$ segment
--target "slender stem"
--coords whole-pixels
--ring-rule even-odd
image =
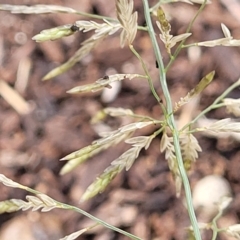
[[[217,235],[219,231],[217,224],[217,220],[222,216],[223,212],[224,211],[220,211],[214,218],[212,221],[212,227],[211,227],[213,231],[213,233],[212,240],[216,240],[217,236]]]
[[[56,206],[54,207],[67,210],[72,210],[81,214],[91,219],[97,223],[106,227],[112,230],[120,233],[132,239],[137,240],[142,240],[142,239],[130,233],[113,226],[114,225],[109,224],[106,222],[96,217],[81,209],[74,206],[70,205],[60,202],[56,201],[55,199],[51,198],[56,204]],[[38,191],[28,187],[19,184],[19,188],[21,188],[36,195],[42,194],[42,193]]]
[[[192,201],[190,185],[188,179],[184,166],[180,148],[179,141],[179,134],[177,130],[173,115],[171,113],[173,112],[171,99],[166,80],[166,75],[164,70],[164,66],[161,54],[155,35],[150,16],[148,0],[143,0],[144,11],[146,22],[148,27],[149,33],[153,46],[155,54],[159,67],[160,81],[162,88],[166,101],[167,106],[166,109],[168,115],[166,120],[169,126],[172,130],[174,144],[175,152],[178,163],[179,170],[182,178],[183,184],[185,191],[187,206],[188,211],[189,215],[193,228],[196,240],[201,240],[201,236],[194,210]]]
[[[155,90],[154,86],[152,82],[152,80],[147,67],[146,66],[146,65],[141,57],[138,53],[134,48],[133,45],[129,45],[129,47],[130,49],[139,60],[141,63],[143,69],[147,77],[148,81],[151,91],[155,98],[156,98],[157,102],[160,102],[161,101],[158,95]]]
[[[182,48],[182,47],[184,44],[186,40],[185,38],[184,40],[182,40],[180,44],[178,46],[176,50],[170,60],[168,64],[165,69],[165,72],[167,72],[172,64],[175,60]],[[192,20],[189,24],[188,29],[187,27],[186,33],[189,33],[195,21],[198,16],[203,10],[206,4],[207,0],[205,0],[201,6]]]
[[[120,233],[132,239],[137,240],[142,240],[142,239],[125,231],[113,226],[113,225],[106,223],[108,222],[103,221],[96,217],[86,212],[79,208],[66,204],[63,204],[62,202],[62,206],[64,209],[73,210],[76,212],[80,213],[96,222],[110,229]]]
[[[150,117],[148,116],[146,116],[134,114],[133,115],[129,115],[133,118],[139,118],[141,122],[142,121],[149,120],[153,122],[155,124],[161,124],[164,122]],[[126,115],[121,115],[124,116]]]

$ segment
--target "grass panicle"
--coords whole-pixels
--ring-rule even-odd
[[[194,239],[201,240],[200,228],[213,230],[212,240],[216,240],[218,232],[224,231],[235,238],[240,240],[240,225],[236,224],[223,229],[218,228],[217,221],[222,215],[225,208],[229,205],[231,198],[229,197],[222,199],[218,207],[219,212],[210,223],[200,225],[197,221],[193,207],[190,186],[187,173],[191,166],[196,160],[202,150],[197,139],[193,134],[198,131],[219,136],[225,133],[231,133],[236,134],[240,133],[240,123],[229,118],[212,121],[208,125],[196,126],[209,111],[222,107],[226,107],[227,112],[240,117],[240,99],[225,98],[229,93],[240,85],[240,80],[236,81],[217,98],[210,106],[203,110],[192,120],[179,130],[175,122],[175,112],[194,97],[200,94],[213,80],[215,72],[210,72],[184,97],[178,101],[173,110],[171,97],[166,76],[168,70],[183,48],[194,46],[210,47],[221,46],[240,46],[240,40],[234,38],[227,26],[222,23],[221,26],[224,37],[218,39],[188,44],[184,42],[191,37],[191,28],[196,19],[207,4],[212,2],[208,0],[165,0],[159,1],[150,8],[148,0],[142,0],[143,4],[146,27],[138,26],[138,12],[134,10],[134,0],[115,0],[116,12],[117,19],[103,16],[85,13],[66,7],[40,4],[31,6],[0,4],[0,10],[9,11],[17,14],[21,13],[28,14],[62,13],[75,14],[102,20],[98,22],[91,20],[79,20],[74,23],[43,30],[32,38],[37,42],[51,41],[72,35],[79,30],[83,33],[93,31],[91,37],[81,43],[80,47],[70,59],[44,76],[43,80],[47,80],[65,72],[80,61],[109,36],[121,31],[119,38],[121,47],[128,46],[131,51],[138,59],[145,75],[136,74],[119,74],[107,75],[90,84],[80,86],[70,89],[67,93],[74,94],[99,91],[111,87],[112,83],[126,79],[141,78],[147,79],[151,91],[162,111],[162,115],[158,120],[151,117],[136,114],[130,109],[108,107],[98,112],[92,119],[92,123],[97,123],[104,120],[107,116],[116,117],[130,117],[135,121],[120,127],[116,130],[100,133],[100,138],[94,141],[88,146],[69,154],[61,159],[67,162],[60,171],[61,175],[68,173],[82,163],[99,153],[122,142],[131,146],[112,162],[88,188],[82,196],[80,201],[84,201],[104,191],[107,186],[121,171],[130,169],[142,150],[148,148],[155,137],[162,133],[160,144],[160,151],[164,153],[175,182],[177,198],[179,196],[183,185],[185,193],[187,210],[191,221]],[[57,208],[75,211],[84,215],[96,222],[93,226],[79,230],[61,239],[64,240],[72,240],[99,224],[123,234],[128,237],[139,240],[141,239],[107,223],[74,206],[61,203],[42,193],[13,181],[0,173],[0,182],[9,187],[22,189],[34,195],[26,195],[26,201],[19,199],[12,199],[0,202],[0,213],[11,212],[30,209],[34,211],[39,210],[45,212]],[[176,36],[171,35],[171,25],[160,5],[172,2],[182,2],[190,4],[196,3],[201,5],[184,33]],[[159,82],[162,88],[164,102],[160,97],[155,88],[151,74],[145,61],[133,45],[138,30],[143,30],[149,34],[158,66],[159,74]],[[157,40],[155,29],[152,23],[151,15],[157,15],[156,25],[160,32],[160,40],[164,43],[166,52],[170,55],[169,63],[165,66],[162,53]],[[153,125],[157,130],[148,136],[138,136],[138,130]],[[173,54],[171,49],[178,44]]]

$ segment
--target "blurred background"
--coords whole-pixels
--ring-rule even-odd
[[[126,80],[114,87],[114,91],[102,92],[81,95],[70,95],[65,92],[75,86],[91,83],[104,76],[116,73],[143,73],[140,63],[127,47],[120,49],[119,32],[107,38],[93,51],[67,72],[49,81],[41,82],[45,74],[68,60],[79,48],[81,43],[92,35],[92,32],[84,33],[80,32],[60,40],[41,43],[35,43],[31,38],[42,30],[66,24],[72,24],[78,20],[90,20],[79,15],[58,13],[37,15],[13,14],[0,10],[0,169],[0,173],[22,184],[38,190],[59,201],[75,205],[112,224],[145,239],[178,240],[186,239],[189,220],[184,204],[184,194],[176,199],[174,182],[163,154],[159,150],[161,135],[155,139],[147,151],[143,150],[131,169],[118,175],[103,193],[84,203],[79,203],[80,198],[86,189],[105,168],[129,147],[124,144],[119,144],[94,157],[63,177],[58,174],[65,163],[58,161],[68,154],[90,144],[98,138],[98,132],[115,129],[132,121],[130,118],[108,119],[100,124],[90,125],[90,120],[98,111],[105,107],[120,107],[133,109],[134,113],[148,115],[158,119],[162,117],[161,110],[149,89],[147,82],[140,79]],[[188,111],[179,111],[179,119],[190,119],[212,103],[224,90],[240,77],[240,47],[228,47],[202,48],[194,47],[182,51],[167,74],[169,88],[172,95],[173,103],[177,101],[198,83],[200,79],[212,70],[216,70],[215,79],[205,90],[200,97]],[[199,135],[198,139],[203,151],[189,173],[192,188],[202,177],[213,174],[224,177],[230,185],[234,200],[219,223],[221,227],[239,223],[240,211],[240,161],[239,138],[219,138]],[[54,210],[46,213],[27,211],[0,215],[0,240],[18,239],[33,240],[58,239],[93,223],[82,215],[72,212]],[[191,31],[192,35],[186,43],[205,41],[224,37],[220,25],[223,22],[230,30],[235,39],[240,39],[240,2],[232,0],[218,0],[207,6],[196,21]],[[21,5],[48,4],[60,5],[91,13],[116,17],[114,1],[94,0],[72,0],[24,1],[0,0],[0,4],[17,4]],[[174,3],[163,6],[172,27],[171,35],[183,34],[200,6],[183,3]],[[150,71],[157,92],[162,96],[155,59],[150,40],[146,32],[139,31],[133,44],[145,61]],[[123,236],[102,227],[97,227],[77,239],[108,239],[128,239]],[[0,185],[0,201],[13,198],[25,199],[26,192]],[[210,119],[221,119],[227,117],[233,117],[222,108],[213,111],[206,116]],[[135,8],[138,12],[138,25],[145,25],[141,0],[135,0]],[[137,134],[150,135],[155,129],[150,127],[142,130]],[[163,60],[167,65],[169,58],[161,42],[159,42],[163,50]],[[236,88],[228,97],[239,98],[240,90]],[[218,239],[231,239],[222,233]],[[158,1],[149,1],[152,6]]]

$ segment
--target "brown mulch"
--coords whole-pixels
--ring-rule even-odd
[[[74,22],[82,18],[76,15],[64,14],[30,15],[19,14],[15,15],[0,11],[0,79],[19,92],[31,109],[28,114],[21,114],[0,96],[0,173],[22,184],[38,190],[59,201],[75,205],[115,226],[119,227],[144,239],[181,240],[187,238],[185,229],[190,223],[184,203],[184,196],[176,199],[174,183],[163,154],[159,151],[160,137],[155,139],[148,150],[142,152],[130,170],[117,176],[105,191],[87,202],[79,203],[80,197],[89,185],[111,162],[127,149],[125,144],[120,144],[101,153],[64,176],[60,176],[59,172],[64,164],[60,159],[70,153],[90,144],[99,137],[96,132],[102,126],[92,126],[89,122],[97,111],[107,106],[129,108],[138,113],[160,118],[162,114],[146,83],[140,80],[124,81],[119,94],[113,102],[106,103],[101,100],[101,92],[79,96],[67,94],[66,91],[76,86],[93,82],[111,71],[121,72],[142,73],[140,64],[127,48],[121,49],[119,45],[119,39],[117,34],[106,39],[98,48],[67,72],[47,82],[41,82],[42,77],[55,67],[68,60],[90,34],[77,33],[73,36],[56,41],[43,43],[34,43],[31,38],[44,29]],[[201,48],[201,57],[195,52],[183,50],[168,73],[168,82],[173,102],[184,96],[205,75],[212,70],[216,71],[214,82],[203,92],[195,114],[207,106],[240,76],[240,47],[217,47],[215,48]],[[35,240],[58,239],[94,223],[78,213],[56,210],[46,213],[28,211],[0,215],[0,240],[13,239]],[[205,175],[220,174],[230,182],[234,198],[233,203],[222,221],[226,224],[239,223],[240,213],[240,159],[239,142],[231,139],[216,139],[198,135],[203,151],[189,175],[190,181],[194,183]],[[223,37],[220,24],[227,25],[235,39],[240,39],[240,20],[237,14],[240,10],[239,2],[233,9],[229,4],[235,1],[213,1],[198,18],[192,29],[194,42],[204,41]],[[66,6],[103,15],[115,17],[114,1],[93,0],[89,1],[65,0],[38,1],[2,0],[1,3],[14,4],[53,4]],[[197,11],[197,5],[192,6],[184,3],[176,3],[165,7],[171,16],[172,34],[176,35],[184,32],[188,23]],[[148,65],[158,93],[162,97],[162,91],[159,82],[151,43],[146,33],[140,31],[134,45]],[[127,238],[105,228],[97,227],[77,239],[117,239],[122,240]],[[26,192],[6,187],[0,185],[0,201],[12,198],[25,199]],[[107,123],[113,129],[131,122],[131,119],[108,119]],[[207,117],[219,119],[229,116],[223,108],[209,113]],[[136,0],[135,6],[139,13],[139,24],[144,24],[141,0]],[[239,99],[240,90],[236,89],[228,96]],[[24,89],[22,76],[29,72],[29,79]],[[141,133],[145,135],[150,134],[154,129],[146,128]],[[169,58],[164,52],[163,60],[166,64]],[[218,239],[223,240],[228,238],[221,234]]]

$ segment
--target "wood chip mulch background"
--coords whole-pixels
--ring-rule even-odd
[[[90,144],[94,140],[98,138],[97,132],[101,126],[93,126],[88,123],[97,111],[107,106],[129,108],[138,113],[160,118],[162,114],[145,81],[136,79],[123,81],[121,90],[114,102],[104,103],[99,92],[80,96],[67,94],[66,91],[76,86],[93,82],[110,72],[142,73],[141,65],[128,48],[120,49],[118,34],[109,37],[95,50],[67,72],[49,81],[41,82],[42,77],[54,68],[68,60],[91,33],[81,33],[56,41],[41,43],[36,43],[30,39],[42,30],[74,22],[84,18],[78,15],[62,14],[28,15],[16,14],[0,11],[0,80],[5,82],[21,95],[31,110],[28,114],[22,114],[26,106],[22,106],[18,112],[0,95],[0,173],[22,184],[38,190],[62,202],[73,204],[110,223],[144,239],[179,240],[187,239],[185,229],[190,223],[184,204],[183,194],[178,200],[175,196],[175,187],[164,156],[159,150],[160,137],[155,139],[148,150],[142,152],[130,170],[117,176],[105,191],[87,202],[79,203],[80,197],[92,181],[116,158],[128,148],[124,143],[99,154],[66,175],[60,177],[59,172],[64,164],[60,159],[70,153]],[[199,104],[194,109],[194,115],[206,107],[240,76],[240,47],[216,47],[214,48],[201,48],[201,53],[194,49],[183,50],[168,73],[168,83],[174,102],[185,95],[205,74],[216,69],[215,79],[202,94]],[[219,224],[225,226],[240,223],[240,156],[239,141],[231,139],[218,139],[197,135],[203,151],[189,175],[190,181],[193,185],[205,175],[216,174],[224,176],[230,183],[234,198],[233,202]],[[56,210],[45,213],[28,211],[0,215],[0,240],[18,239],[31,240],[51,240],[58,239],[93,223],[78,213]],[[235,39],[240,39],[240,2],[232,0],[218,0],[207,6],[192,28],[192,42],[204,41],[223,37],[220,24],[224,23],[231,31]],[[15,4],[53,4],[65,6],[88,12],[115,17],[114,1],[94,0],[53,0],[45,1],[1,0],[0,3]],[[184,32],[197,10],[197,6],[183,3],[175,3],[164,7],[171,18],[172,34],[176,35]],[[148,65],[158,93],[162,97],[162,91],[159,82],[151,42],[145,32],[139,32],[134,45]],[[128,238],[102,227],[97,227],[77,239],[103,240],[116,239],[122,240]],[[12,198],[25,199],[26,192],[0,185],[0,201]],[[131,119],[110,119],[106,123],[113,129],[131,122]],[[228,116],[224,108],[208,113],[209,118],[221,119]],[[144,24],[142,2],[137,0],[134,5],[139,14],[139,24]],[[239,99],[240,90],[236,89],[228,96]],[[154,129],[146,128],[139,133],[145,135],[152,133]],[[218,240],[231,239],[220,233]],[[164,62],[168,63],[168,56],[164,52],[163,57]]]

